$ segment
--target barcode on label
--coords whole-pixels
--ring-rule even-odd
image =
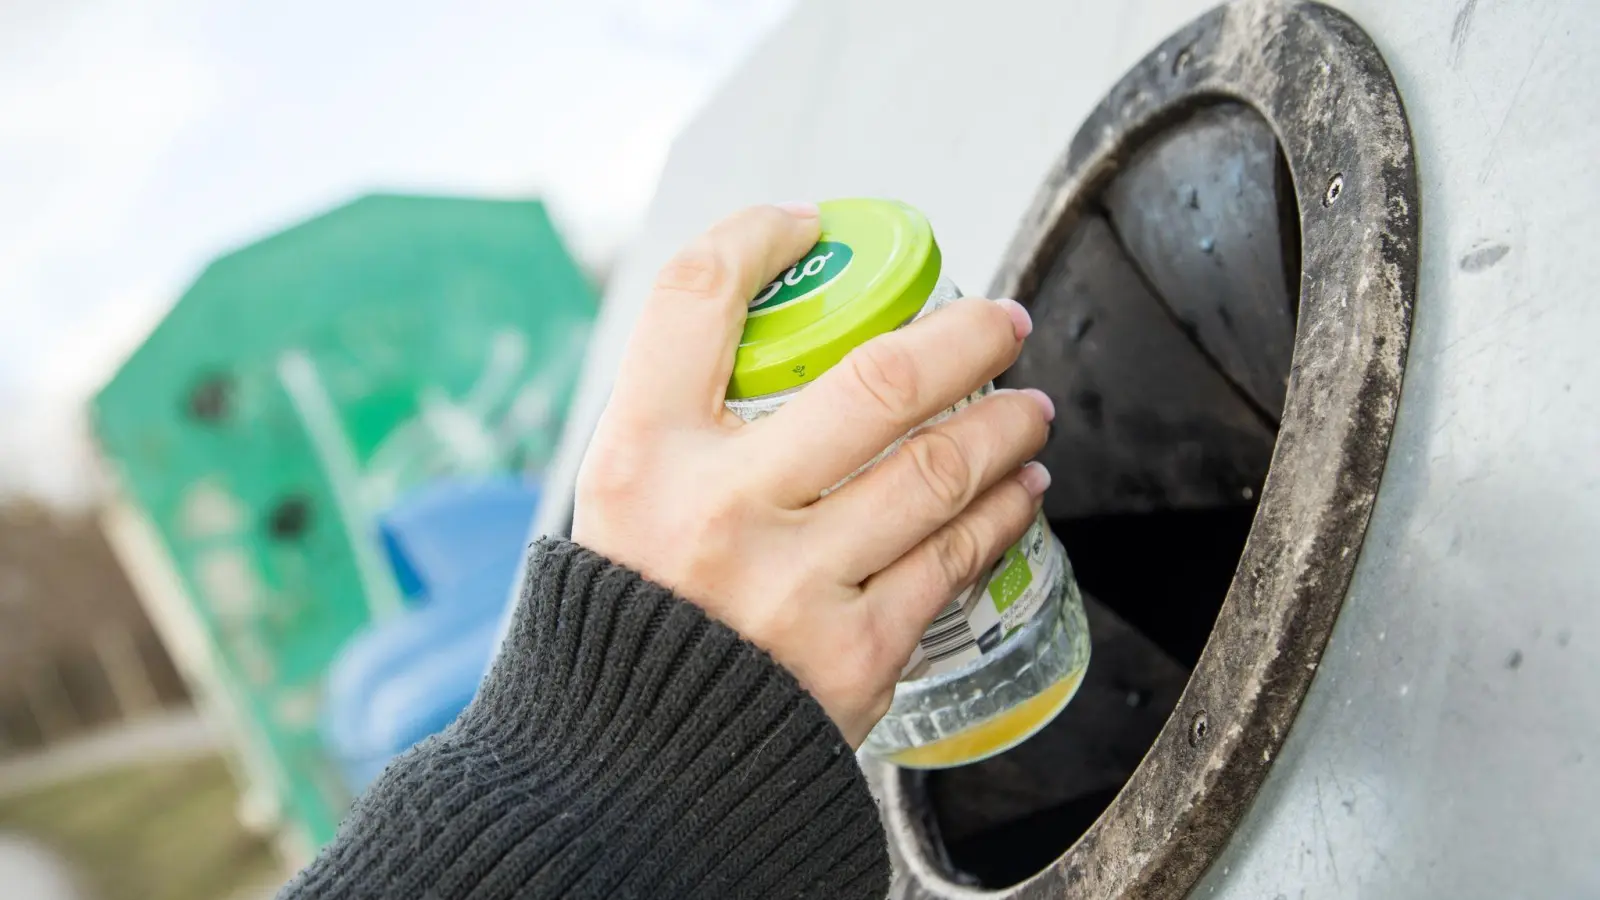
[[[958,597],[941,611],[925,632],[919,643],[930,663],[936,663],[976,646],[976,639],[966,619],[961,597]]]

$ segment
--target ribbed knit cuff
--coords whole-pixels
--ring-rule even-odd
[[[574,544],[547,540],[536,547],[511,634],[476,700],[451,729],[396,761],[357,804],[335,844],[285,893],[295,897],[770,897],[883,898],[888,888],[888,860],[874,802],[851,750],[817,703],[768,655],[665,589]]]

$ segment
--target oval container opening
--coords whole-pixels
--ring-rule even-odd
[[[1184,897],[1222,850],[1273,766],[1313,680],[1360,555],[1387,458],[1403,377],[1417,277],[1420,199],[1408,123],[1397,91],[1377,49],[1354,22],[1322,4],[1237,1],[1213,9],[1170,36],[1133,67],[1089,114],[1026,211],[988,293],[1019,298],[1033,310],[1035,334],[1003,384],[1044,388],[1060,411],[1043,457],[1055,477],[1045,508],[1073,558],[1089,607],[1094,655],[1078,697],[1048,729],[1008,753],[966,768],[919,775],[867,760],[898,874],[894,898],[959,897],[979,886],[1009,897]]]
[[[1086,598],[1093,643],[1092,663],[1074,702],[1044,731],[1005,754],[967,767],[903,776],[925,804],[930,856],[952,882],[991,889],[1012,886],[1053,864],[1094,822],[1137,768],[1171,714],[1207,641],[1240,559],[1273,451],[1290,371],[1300,279],[1300,220],[1287,164],[1269,124],[1247,105],[1220,101],[1188,111],[1138,144],[1083,210],[1029,303],[1036,327],[1022,358],[1001,383],[1043,388],[1061,411],[1042,459],[1055,477],[1045,509],[1070,555]]]

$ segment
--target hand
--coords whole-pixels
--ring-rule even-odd
[[[1050,478],[1039,463],[1023,464],[1043,447],[1054,407],[1039,391],[998,391],[913,437],[890,456],[824,498],[820,496],[905,434],[1001,373],[1015,360],[1032,323],[1014,301],[960,300],[900,330],[866,342],[768,418],[745,424],[723,406],[749,297],[813,246],[820,232],[815,206],[793,204],[748,208],[713,227],[663,267],[641,315],[577,481],[573,540],[674,590],[773,655],[812,694],[855,747],[888,709],[899,674],[934,616],[1026,531]]]

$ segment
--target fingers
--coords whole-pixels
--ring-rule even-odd
[[[872,608],[881,645],[897,659],[908,659],[920,637],[939,611],[978,577],[1023,536],[1038,514],[1041,498],[1050,481],[1048,471],[1039,463],[1031,463],[993,486],[960,515],[923,540],[914,549],[864,584],[866,603]]]
[[[776,274],[802,256],[817,241],[820,227],[816,207],[805,204],[750,207],[718,223],[679,253],[660,272],[630,338],[612,397],[620,413],[634,420],[718,422],[749,300]]]
[[[941,423],[919,432],[883,461],[812,506],[810,521],[817,537],[807,540],[828,547],[828,557],[838,561],[841,576],[857,584],[890,565],[954,518],[993,485],[1012,474],[1045,445],[1054,411],[1050,399],[1037,390],[996,392]]]
[[[1031,326],[1026,312],[1016,302],[964,299],[892,333],[882,335],[855,349],[839,364],[799,392],[782,410],[751,428],[746,439],[754,443],[758,482],[780,486],[779,502],[798,507],[816,500],[820,493],[856,471],[895,440],[993,379],[1013,363]]]

